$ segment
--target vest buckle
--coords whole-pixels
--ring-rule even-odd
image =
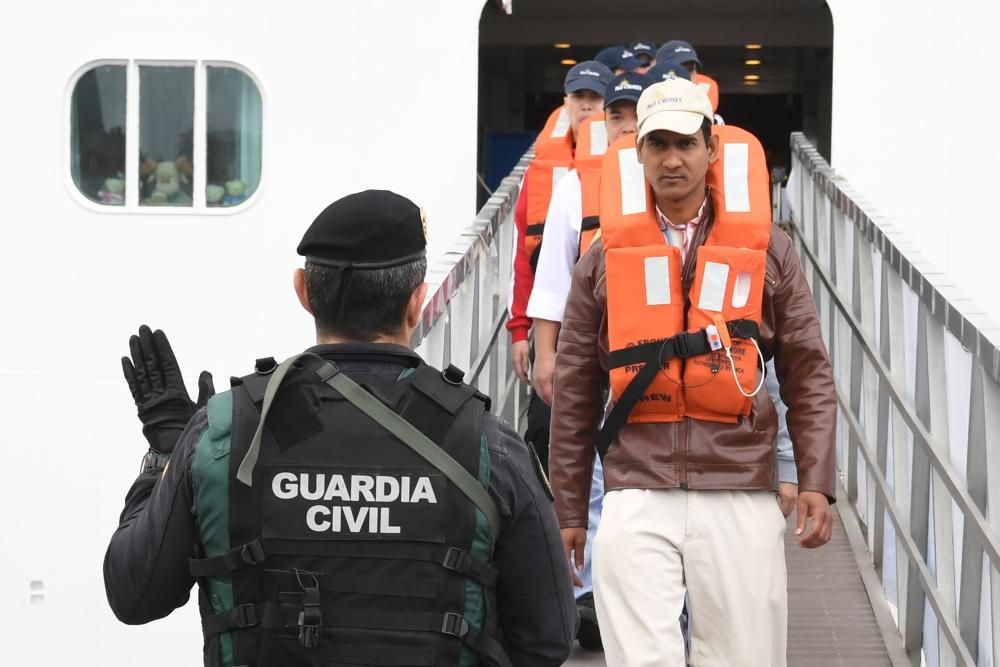
[[[460,614],[454,613],[446,613],[443,619],[441,633],[451,636],[462,638],[468,633],[469,629],[468,623]]]
[[[691,356],[688,334],[686,331],[677,335],[674,339],[675,356],[682,358],[686,358]],[[662,348],[661,349],[661,355],[662,353]]]
[[[315,623],[309,623],[307,620],[307,615],[312,616],[309,609],[305,609],[298,614],[298,639],[301,646],[305,648],[315,648],[318,644],[320,636],[319,615],[318,609],[315,613]]]
[[[240,605],[235,608],[237,625],[238,628],[244,628],[257,625],[258,621],[256,611],[256,606],[251,603]]]
[[[446,553],[442,563],[443,567],[449,570],[457,572],[465,572],[468,554],[464,550],[454,547],[450,547]]]
[[[303,607],[297,617],[298,633],[298,641],[303,648],[313,648],[318,645],[320,637],[320,627],[322,620],[320,601],[320,592],[318,580],[314,574],[296,569],[295,574],[299,584],[303,591]],[[311,580],[310,584],[303,583],[303,576]]]
[[[256,540],[241,547],[239,555],[242,562],[249,565],[254,565],[261,562],[267,557],[262,544]]]

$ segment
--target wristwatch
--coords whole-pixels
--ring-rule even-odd
[[[164,454],[150,448],[142,460],[141,473],[146,473],[163,470],[166,466],[170,458],[170,454]]]

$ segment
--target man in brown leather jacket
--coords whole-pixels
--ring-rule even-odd
[[[675,423],[626,424],[617,434],[603,462],[606,490],[604,513],[594,544],[594,574],[597,609],[609,665],[684,666],[684,650],[677,619],[687,593],[692,621],[691,665],[785,665],[787,591],[783,541],[785,522],[776,500],[775,409],[765,393],[756,394],[750,415],[731,425],[687,418]],[[831,536],[836,467],[834,441],[836,406],[834,382],[810,290],[789,237],[774,226],[768,249],[759,343],[765,355],[774,357],[798,469],[797,532],[802,547],[815,548],[825,544]],[[567,555],[580,566],[584,552],[591,473],[608,380],[608,315],[603,244],[597,241],[578,263],[564,315],[557,353],[549,469]],[[689,294],[698,248],[705,242],[714,219],[705,176],[719,149],[717,138],[711,136],[711,105],[696,85],[677,80],[650,87],[639,102],[638,156],[657,203],[657,216],[667,242],[681,248],[683,289]]]

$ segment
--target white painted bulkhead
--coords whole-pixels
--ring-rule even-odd
[[[332,200],[365,187],[388,188],[410,197],[427,210],[432,258],[442,255],[475,216],[477,29],[483,4],[466,0],[366,0],[362,2],[174,2],[97,6],[58,0],[0,3],[0,58],[3,62],[0,131],[5,158],[0,165],[0,301],[3,307],[0,372],[5,482],[0,488],[3,523],[0,618],[6,640],[0,646],[2,665],[200,665],[200,630],[194,603],[164,621],[130,628],[116,622],[105,600],[101,569],[103,553],[146,446],[119,365],[129,334],[144,322],[167,330],[191,387],[201,367],[214,371],[218,388],[227,388],[229,376],[248,373],[256,357],[289,355],[312,343],[311,323],[292,295],[291,272],[300,262],[294,247],[311,219]],[[239,64],[258,80],[263,99],[263,178],[253,201],[223,214],[154,209],[135,215],[83,204],[69,175],[70,101],[74,76],[92,61],[225,61]]]

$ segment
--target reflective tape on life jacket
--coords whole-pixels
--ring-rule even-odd
[[[654,199],[637,157],[635,135],[628,135],[612,144],[603,163],[600,191],[600,214],[606,266],[609,350],[613,353],[665,340],[684,329],[684,297],[682,288],[680,250],[667,244],[656,219]],[[627,417],[630,423],[677,421],[683,419],[682,364],[676,360],[665,360],[665,366],[646,381],[652,370],[647,369],[642,381],[648,384]],[[637,363],[609,364],[611,390],[616,402],[620,402],[626,391],[647,364]]]
[[[761,144],[753,135],[732,125],[712,128],[720,143],[718,158],[709,167],[707,178],[715,218],[704,246],[687,250],[697,253],[693,283],[685,296],[679,250],[668,245],[657,219],[653,192],[637,159],[634,137],[625,137],[610,147],[602,169],[600,216],[606,263],[610,383],[615,405],[598,440],[598,451],[605,450],[623,423],[673,422],[688,417],[702,420],[733,423],[750,411],[752,393],[758,390],[757,373],[758,351],[753,340],[759,335],[766,256],[771,227],[767,168]]]
[[[565,107],[560,107],[551,113],[542,131],[535,142],[535,156],[526,173],[527,203],[527,227],[525,237],[525,246],[533,269],[536,265],[549,204],[554,190],[559,181],[573,166],[573,138],[568,111]]]
[[[709,170],[706,181],[711,193],[715,220],[704,246],[699,249],[687,321],[688,329],[701,329],[717,324],[719,319],[727,322],[741,320],[760,322],[767,247],[769,243],[771,223],[769,179],[763,147],[754,135],[736,126],[713,126],[713,135],[719,139],[719,156]],[[714,350],[704,357],[689,361],[685,370],[685,392],[690,417],[708,421],[735,422],[738,415],[748,415],[753,401],[744,394],[752,393],[757,385],[757,349],[750,339],[733,338],[730,350]],[[719,391],[720,377],[724,386],[736,389],[736,376],[743,391]]]
[[[703,74],[697,73],[692,78],[693,82],[703,89],[708,96],[711,104],[713,114],[717,111],[719,104],[719,88],[718,84],[713,78]]]
[[[579,129],[574,165],[581,183],[582,217],[579,244],[579,256],[583,255],[593,243],[599,230],[599,189],[601,174],[601,166],[608,149],[608,140],[606,124],[602,116],[595,116],[584,121]]]

